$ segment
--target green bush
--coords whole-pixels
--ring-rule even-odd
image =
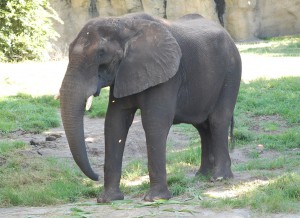
[[[50,48],[50,44],[49,40],[52,39],[54,40],[60,35],[53,29],[52,24],[53,19],[59,21],[60,20],[57,14],[47,0],[1,0],[0,3],[0,62],[6,61],[13,62],[25,60],[43,60],[46,54],[46,50]]]

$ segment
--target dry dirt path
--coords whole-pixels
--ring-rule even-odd
[[[91,217],[195,217],[256,217],[249,209],[242,209],[221,211],[217,211],[204,209],[197,205],[197,201],[189,202],[186,204],[174,204],[162,205],[158,207],[151,206],[147,207],[139,207],[144,202],[139,199],[133,199],[133,203],[114,206],[108,205],[96,205],[94,199],[79,203],[42,207],[22,207],[0,208],[0,217]],[[19,92],[24,92],[35,96],[49,94],[53,95],[57,94],[67,65],[67,60],[55,62],[37,63],[32,62],[16,64],[6,64],[0,63],[0,97],[17,94]],[[243,63],[243,80],[246,82],[259,78],[278,78],[284,76],[300,76],[300,58],[283,58],[279,57],[274,58],[249,55],[242,55]],[[50,130],[42,134],[34,135],[21,132],[16,132],[9,137],[28,142],[33,140],[40,145],[33,147],[29,152],[35,155],[52,156],[67,158],[71,158],[64,132],[62,127],[58,127]],[[87,149],[95,170],[102,175],[104,158],[103,119],[93,119],[85,118],[85,128],[87,145]],[[146,150],[144,133],[141,124],[140,116],[137,116],[130,130],[126,146],[124,157],[125,163],[135,158],[146,158]],[[171,130],[168,140],[171,141],[174,147],[181,147],[186,145],[188,141],[187,135]],[[244,158],[242,151],[237,150],[232,155],[233,162],[235,161],[239,162]],[[50,134],[56,134],[62,136],[55,141],[51,142],[45,142],[45,137]],[[300,215],[284,214],[273,214],[268,217],[300,217]],[[239,181],[248,179],[236,173],[235,181]],[[76,208],[90,213],[88,214],[76,212],[71,208]],[[180,202],[184,202],[184,198],[174,198]]]

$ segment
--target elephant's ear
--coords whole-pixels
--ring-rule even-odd
[[[166,82],[175,75],[179,67],[181,56],[181,50],[176,40],[172,35],[162,24],[146,20],[132,20],[130,29],[134,30],[135,34],[129,38],[125,45],[123,58],[120,64],[116,75],[114,89],[114,96],[118,98],[138,93],[150,87]]]

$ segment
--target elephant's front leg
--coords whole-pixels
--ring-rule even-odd
[[[113,200],[123,200],[124,196],[119,187],[120,183],[122,165],[122,161],[125,143],[129,128],[131,126],[134,116],[135,110],[125,110],[119,108],[115,101],[115,105],[109,105],[106,117],[105,124],[105,153],[104,176],[104,190],[102,194],[101,193],[96,202],[101,203],[109,202]]]
[[[153,201],[159,199],[171,199],[171,194],[167,187],[166,164],[166,142],[167,138],[171,125],[171,119],[168,115],[164,115],[157,113],[142,113],[142,121],[146,136],[147,149],[148,161],[148,166],[150,182],[150,191],[145,195],[144,200],[149,201]]]

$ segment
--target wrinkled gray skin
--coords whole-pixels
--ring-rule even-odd
[[[120,182],[123,152],[128,130],[132,123],[136,109],[141,109],[142,124],[146,135],[150,189],[143,199],[150,201],[157,199],[169,199],[171,195],[167,187],[166,172],[166,139],[172,124],[185,123],[192,124],[198,131],[201,137],[202,154],[200,167],[197,174],[210,175],[215,179],[232,177],[231,162],[228,150],[228,130],[236,101],[241,77],[241,61],[239,53],[234,43],[226,31],[220,26],[197,15],[187,15],[173,22],[152,17],[146,14],[133,14],[115,18],[97,18],[90,21],[85,25],[69,48],[69,64],[60,90],[62,119],[69,145],[74,159],[84,174],[93,180],[98,180],[98,175],[94,173],[88,160],[84,139],[83,118],[85,104],[89,96],[98,94],[101,88],[110,86],[110,95],[105,124],[105,146],[104,191],[97,199],[98,203],[125,198],[119,188]]]

